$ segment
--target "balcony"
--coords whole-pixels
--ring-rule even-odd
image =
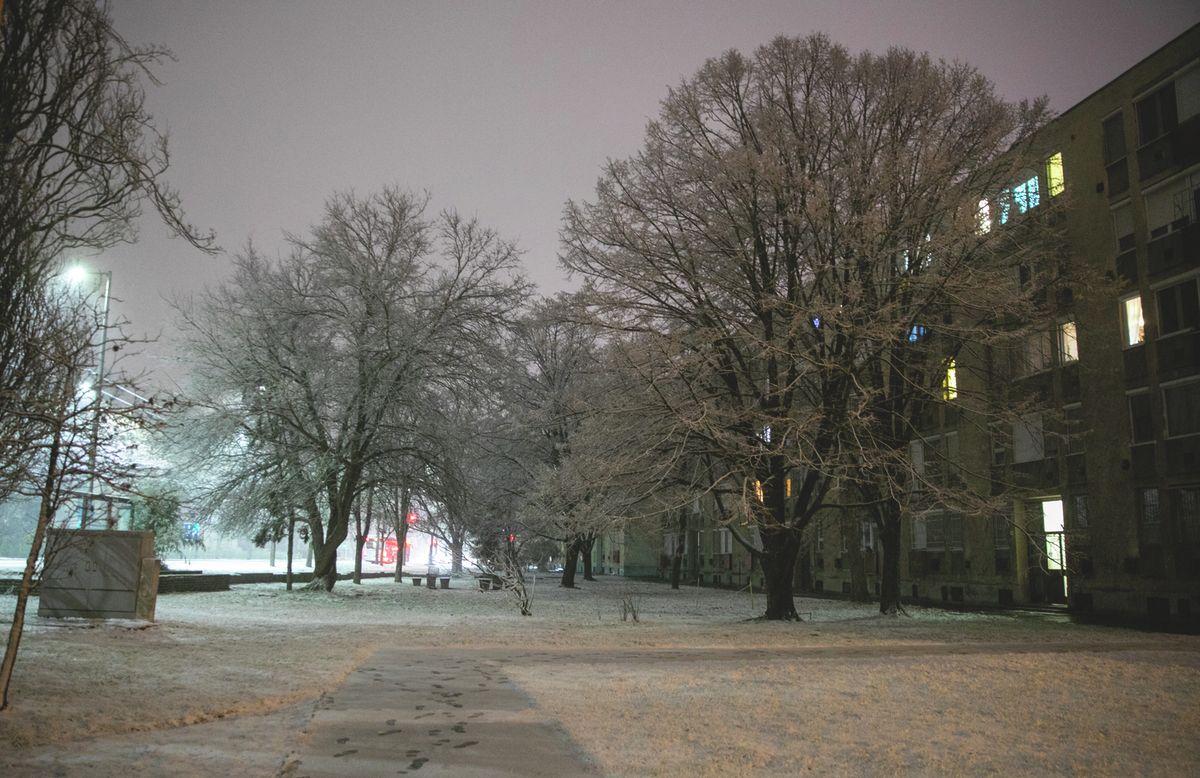
[[[1137,152],[1140,180],[1144,181],[1168,169],[1186,166],[1200,160],[1200,114],[1178,125],[1166,133],[1140,147]],[[1110,173],[1110,196],[1113,194]]]
[[[1148,265],[1150,277],[1168,274],[1200,264],[1200,226],[1195,223],[1188,223],[1180,229],[1175,229],[1147,244]],[[1118,258],[1118,269],[1120,266],[1120,258]]]
[[[1191,331],[1172,334],[1161,338],[1156,342],[1159,366],[1159,378],[1163,381],[1169,381],[1194,375],[1200,372],[1200,332]]]

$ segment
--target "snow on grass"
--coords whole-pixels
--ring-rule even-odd
[[[504,668],[609,775],[711,775],[819,773],[1120,773],[1185,774],[1200,763],[1194,732],[1200,731],[1200,639],[1066,624],[1047,618],[912,609],[910,617],[880,618],[874,606],[827,600],[798,600],[803,624],[752,621],[765,605],[761,595],[605,579],[563,591],[548,577],[537,582],[533,617],[520,617],[508,593],[478,591],[472,578],[456,579],[450,591],[414,587],[407,579],[340,583],[332,593],[284,590],[281,584],[237,586],[230,592],[161,595],[155,625],[30,619],[18,663],[10,710],[0,715],[0,750],[58,743],[91,735],[143,731],[226,716],[271,711],[332,689],[370,652],[381,645],[538,649],[543,659],[514,659]],[[639,597],[641,623],[620,620],[621,600]],[[15,598],[0,595],[0,620],[5,628]]]

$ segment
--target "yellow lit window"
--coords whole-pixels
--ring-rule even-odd
[[[785,496],[789,498],[792,496],[792,482],[789,477],[785,482]]]
[[[1064,190],[1063,164],[1061,152],[1057,152],[1049,157],[1046,164],[1047,184],[1050,197],[1060,195]]]
[[[1145,327],[1141,297],[1135,295],[1121,300],[1121,304],[1123,324],[1123,336],[1124,346],[1129,347],[1143,343],[1145,339]]]
[[[1076,323],[1073,321],[1068,321],[1059,324],[1059,349],[1060,359],[1063,364],[1078,361],[1079,355]]]
[[[950,359],[942,382],[942,396],[944,400],[949,401],[956,399],[957,395],[956,364],[954,359]]]
[[[755,482],[755,493],[757,498],[760,503],[764,501],[764,495],[761,481],[757,480]]]

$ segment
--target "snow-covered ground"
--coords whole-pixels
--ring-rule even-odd
[[[131,740],[168,737],[167,727],[239,715],[237,730],[282,748],[296,729],[295,705],[329,690],[377,646],[492,646],[516,657],[505,670],[607,775],[980,774],[1185,775],[1200,771],[1200,639],[1069,624],[1060,619],[914,609],[908,617],[878,618],[871,606],[824,600],[800,600],[801,625],[750,621],[764,606],[761,594],[669,587],[607,578],[568,592],[546,576],[537,581],[533,617],[521,618],[507,594],[478,591],[471,579],[458,579],[448,592],[379,580],[339,585],[332,594],[284,590],[280,584],[240,586],[229,592],[162,595],[156,623],[61,623],[32,619],[25,634],[9,711],[0,714],[0,768],[36,751],[113,753],[108,769],[94,759],[87,775],[133,775],[120,764]],[[622,601],[640,604],[640,623],[620,620]],[[14,598],[0,595],[0,621],[8,622]],[[208,751],[224,748],[220,737],[205,737]],[[203,755],[191,751],[192,766],[203,770]]]

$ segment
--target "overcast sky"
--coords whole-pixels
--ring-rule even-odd
[[[566,199],[588,199],[604,159],[629,156],[640,147],[644,127],[668,89],[711,57],[733,47],[747,53],[777,35],[806,35],[820,30],[855,52],[899,45],[976,65],[1011,100],[1048,95],[1055,111],[1065,110],[1200,20],[1198,0],[1034,0],[752,1],[681,0],[512,2],[482,0],[445,2],[112,0],[116,27],[130,42],[165,44],[178,58],[157,71],[165,84],[151,91],[148,104],[158,123],[170,132],[172,163],[169,176],[194,224],[214,229],[226,251],[235,252],[249,240],[272,254],[283,249],[282,231],[303,232],[319,218],[323,200],[337,189],[368,193],[390,183],[432,193],[434,210],[454,205],[522,246],[528,274],[546,293],[567,287],[557,263],[559,217]],[[220,281],[229,267],[228,257],[208,257],[180,241],[165,240],[163,228],[147,218],[137,245],[115,248],[89,260],[94,268],[113,270],[114,310],[130,322],[130,332],[170,334],[171,312],[162,297],[188,293]],[[154,355],[168,350],[165,344],[146,347],[148,366],[161,370]]]

